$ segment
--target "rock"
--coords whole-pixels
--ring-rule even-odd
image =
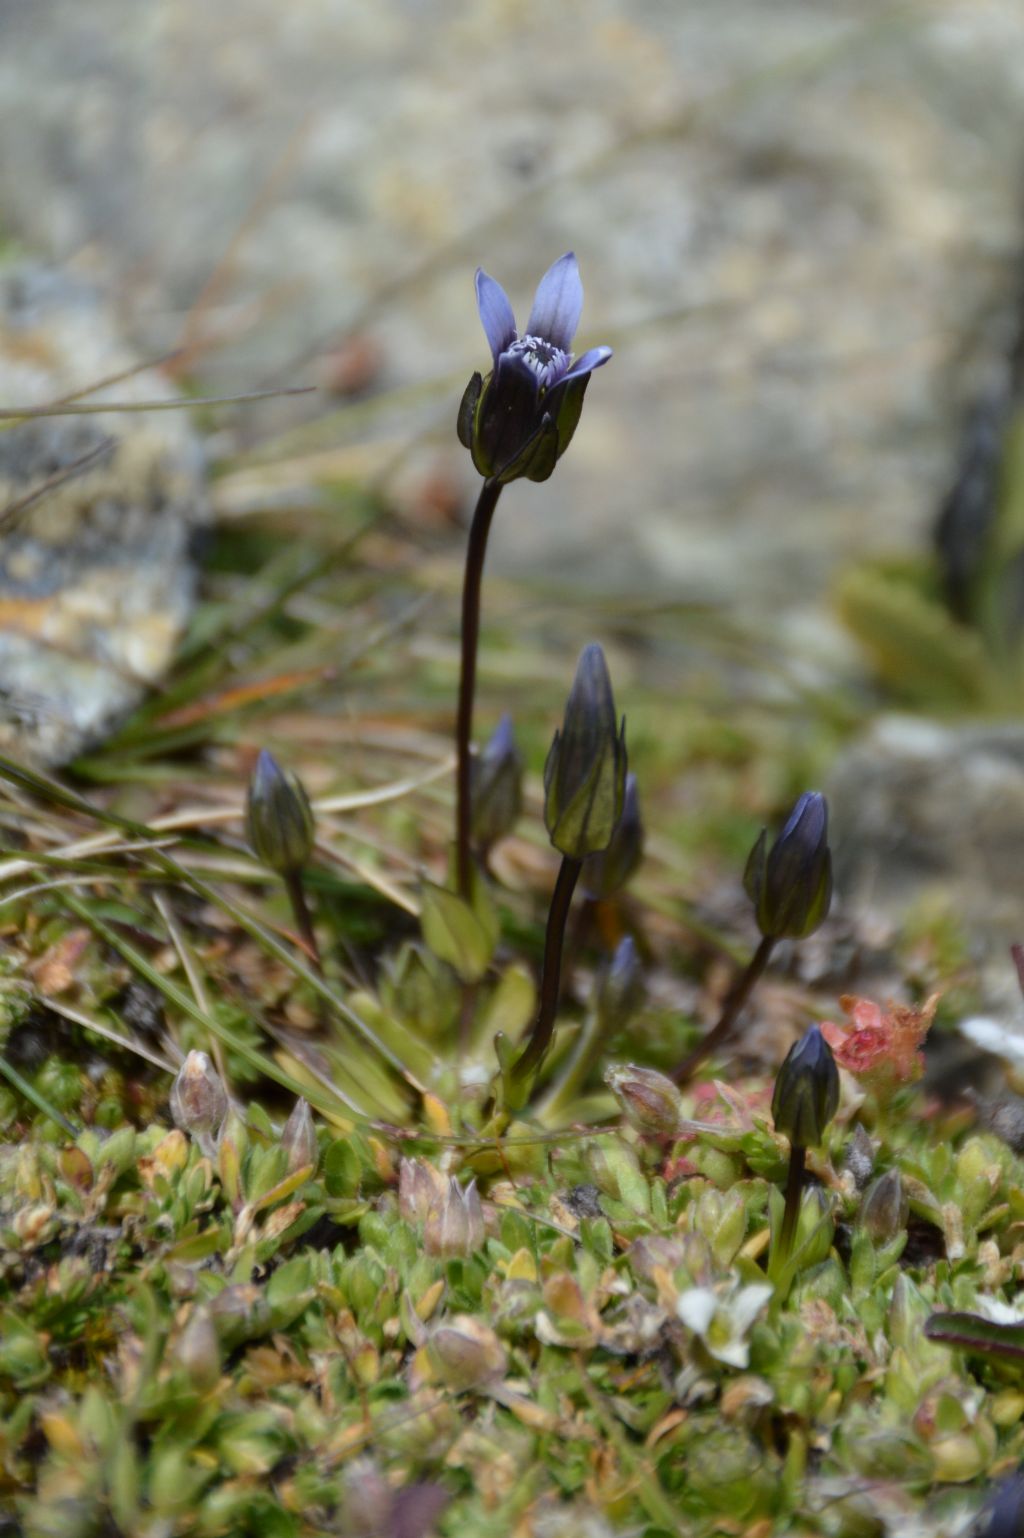
[[[189,539],[206,517],[202,450],[183,412],[60,416],[0,425],[0,753],[51,766],[67,761],[108,733],[165,671],[191,608],[195,586]],[[55,272],[29,267],[0,270],[0,403],[21,407],[47,404],[132,365],[133,356],[118,337],[110,315],[87,287]],[[149,370],[88,396],[88,401],[165,399],[175,393],[157,372]],[[90,454],[89,465],[18,512],[15,508],[51,479]]]
[[[961,406],[983,376],[1015,282],[1024,109],[1024,10],[1016,0],[949,0],[930,8],[775,0],[767,25],[763,0],[608,0],[595,8],[494,0],[454,7],[437,0],[325,0],[297,7],[269,1],[6,0],[0,64],[0,222],[45,253],[89,271],[108,287],[144,352],[200,339],[191,364],[207,384],[239,389],[273,377],[333,385],[346,336],[380,363],[367,389],[424,384],[425,412],[404,397],[373,423],[406,443],[421,426],[445,433],[441,452],[468,494],[474,477],[454,440],[454,415],[465,379],[486,360],[471,290],[478,261],[503,280],[522,316],[543,267],[570,245],[578,251],[587,293],[580,343],[614,342],[617,358],[593,382],[579,434],[551,486],[512,488],[492,536],[491,567],[733,605],[740,616],[773,618],[817,604],[833,570],[875,545],[906,547],[923,537],[948,478]],[[278,402],[244,416],[245,431],[336,402]],[[337,420],[319,446],[335,449],[347,428]],[[187,316],[219,267],[199,320]]]
[[[1024,910],[1021,903],[1024,862],[1024,727],[1017,724],[945,725],[919,718],[887,715],[843,753],[833,770],[829,785],[836,891],[845,909],[870,909],[896,919],[922,898],[955,903],[955,914],[980,962],[986,998],[995,1007],[1003,1006],[1021,1026],[1021,1000],[1008,946],[1024,938]]]

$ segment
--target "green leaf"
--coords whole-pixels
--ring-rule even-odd
[[[421,893],[421,921],[424,941],[433,953],[452,967],[465,982],[476,982],[483,976],[492,958],[497,938],[497,924],[493,904],[482,902],[476,893],[472,906],[447,888],[429,882],[424,884]],[[477,883],[477,894],[482,890],[482,883]]]

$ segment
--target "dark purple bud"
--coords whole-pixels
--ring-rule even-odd
[[[283,770],[270,753],[263,749],[259,755],[248,789],[246,816],[249,843],[259,860],[273,870],[283,873],[299,872],[306,863],[312,850],[315,832],[313,814],[303,787],[296,776]]]
[[[485,851],[512,831],[522,811],[523,760],[515,741],[511,719],[506,713],[502,718],[489,741],[472,765],[472,835],[477,848]]]
[[[805,1148],[819,1146],[826,1128],[834,1116],[839,1104],[839,1076],[832,1052],[817,1024],[813,1024],[790,1050],[781,1067],[775,1083],[771,1108],[776,1130],[784,1134],[793,1146]]]
[[[617,730],[615,705],[607,666],[601,646],[591,643],[581,654],[560,732],[556,732],[545,766],[545,822],[554,847],[567,857],[578,860],[607,849],[623,809],[626,771],[625,720]]]
[[[622,813],[613,833],[611,842],[605,851],[591,856],[585,861],[581,878],[582,885],[589,896],[598,899],[607,899],[626,885],[639,866],[643,853],[644,831],[640,814],[636,775],[630,772],[626,778]]]
[[[826,799],[816,791],[802,794],[771,848],[767,848],[767,830],[763,830],[748,860],[743,885],[754,906],[757,922],[762,934],[769,939],[804,939],[816,930],[828,915],[832,892],[832,869],[828,838],[828,813]]]

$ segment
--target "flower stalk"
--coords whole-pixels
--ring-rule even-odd
[[[493,517],[502,488],[499,482],[488,478],[481,488],[471,526],[467,549],[462,597],[460,678],[456,730],[457,772],[456,801],[456,864],[459,896],[470,901],[472,876],[471,836],[472,832],[472,772],[471,745],[480,621],[481,586],[488,538]]]
[[[686,1083],[698,1067],[726,1041],[758,981],[766,969],[776,943],[773,937],[764,935],[747,966],[728,993],[718,1020],[712,1028],[695,1046],[670,1075],[677,1084]]]
[[[564,855],[561,863],[548,915],[538,1013],[526,1047],[512,1067],[513,1078],[522,1081],[537,1071],[545,1056],[553,1035],[559,999],[561,968],[566,925],[573,895],[582,867],[582,861]]]

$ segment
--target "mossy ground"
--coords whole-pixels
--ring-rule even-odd
[[[915,1085],[873,1091],[847,1076],[842,1109],[810,1166],[814,1182],[796,1263],[766,1283],[772,1216],[789,1158],[766,1109],[784,1046],[811,1017],[841,1018],[837,997],[852,981],[827,950],[854,914],[815,940],[814,987],[793,957],[758,992],[752,1024],[716,1089],[710,1074],[683,1095],[684,1135],[645,1139],[623,1121],[599,1068],[617,1060],[670,1068],[706,1027],[752,937],[738,878],[756,830],[817,779],[858,710],[807,697],[778,663],[768,692],[756,648],[703,616],[487,582],[477,738],[509,709],[533,773],[521,828],[492,861],[500,942],[472,996],[420,940],[421,882],[445,880],[451,820],[450,726],[456,679],[457,540],[412,529],[354,485],[328,485],[307,506],[220,535],[208,564],[204,599],[173,676],[116,737],[56,781],[3,767],[0,950],[4,1087],[0,1091],[0,1504],[11,1530],[33,1535],[169,1534],[535,1535],[964,1533],[990,1483],[1024,1455],[1024,1388],[1012,1351],[969,1350],[925,1338],[927,1316],[1014,1298],[1024,1264],[1024,1162]],[[598,1068],[555,1113],[543,1103],[482,1137],[496,1029],[514,1037],[527,1026],[555,862],[543,831],[536,778],[583,640],[605,642],[643,796],[648,857],[628,896],[578,910],[552,1077],[593,1015],[594,975],[621,934],[635,935],[649,981],[643,1008],[609,1027]],[[322,982],[294,940],[284,894],[246,851],[241,816],[244,781],[263,745],[300,773],[319,806],[317,859],[307,878],[327,971]],[[429,1254],[416,1214],[399,1212],[400,1161],[416,1158],[481,1189],[485,1232],[463,1257]],[[949,916],[916,915],[894,951],[893,988],[919,1000],[951,978],[966,998],[971,978]],[[206,1151],[170,1123],[171,1076],[191,1047],[211,1052],[234,1106],[217,1148]],[[315,1108],[319,1145],[313,1164],[290,1164],[279,1130],[300,1090]],[[864,1221],[864,1190],[896,1168],[910,1205],[888,1225]]]

